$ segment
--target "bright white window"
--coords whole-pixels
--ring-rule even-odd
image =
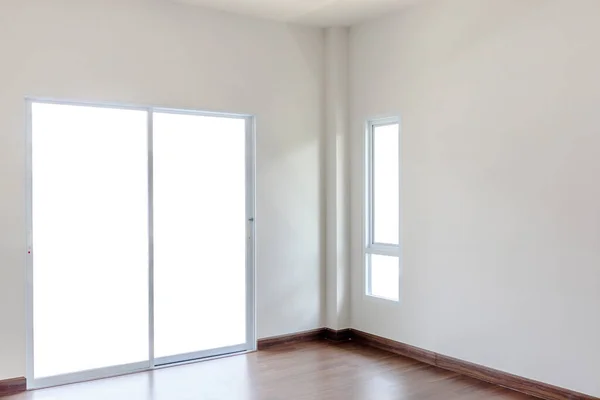
[[[367,125],[366,144],[366,214],[365,235],[366,241],[365,245],[366,291],[367,295],[395,301],[399,301],[400,283],[400,124],[397,118],[382,119],[370,121]]]

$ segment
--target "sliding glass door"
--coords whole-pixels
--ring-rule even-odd
[[[139,107],[114,107],[31,101],[29,105],[29,213],[28,268],[29,279],[28,378],[30,389],[102,377],[151,368],[158,365],[254,349],[253,294],[253,144],[251,117],[235,115],[213,115]]]
[[[162,112],[154,114],[153,170],[154,194],[154,351],[157,365],[200,356],[242,350],[246,342],[246,254],[247,238],[246,143],[246,120]]]
[[[141,111],[34,103],[32,107],[32,148],[33,268],[33,318],[35,358],[33,367],[35,379],[43,384],[49,377],[64,376],[66,381],[82,378],[81,372],[90,371],[90,378],[105,374],[104,368],[117,366],[128,369],[148,368],[148,280],[147,137],[146,114]]]

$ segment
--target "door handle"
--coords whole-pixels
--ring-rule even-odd
[[[253,232],[252,223],[254,222],[254,218],[252,217],[247,219],[247,228],[246,235],[248,240],[252,240],[252,230]]]

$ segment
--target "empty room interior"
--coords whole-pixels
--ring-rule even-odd
[[[0,398],[14,400],[291,400],[459,400],[599,400],[600,396],[600,0],[0,0]]]

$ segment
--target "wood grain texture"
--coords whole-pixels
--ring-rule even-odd
[[[111,400],[151,399],[156,400],[174,400],[196,398],[267,400],[291,399],[354,400],[389,399],[406,400],[525,400],[534,397],[550,400],[600,400],[591,396],[520,377],[356,330],[336,330],[318,329],[310,331],[259,340],[259,348],[265,351],[161,369],[91,382],[23,393],[8,397],[12,400],[104,400],[107,392],[113,393]],[[0,382],[0,398],[26,389],[25,377]]]
[[[505,387],[543,399],[550,400],[598,400],[598,398],[555,386],[548,384],[532,380],[483,366],[443,355],[437,353],[436,362],[436,366],[466,375],[488,382]]]
[[[447,356],[367,333],[352,329],[351,338],[358,343],[374,347],[423,362],[427,364],[455,372],[516,391],[547,400],[600,400],[599,398],[540,382],[518,376],[483,366]]]
[[[292,334],[270,337],[257,340],[257,346],[258,350],[263,350],[271,348],[271,347],[286,344],[300,343],[310,341],[318,340],[324,338],[325,332],[323,328],[316,329]]]
[[[0,396],[6,396],[26,391],[26,378],[22,377],[18,378],[4,380],[0,380]]]
[[[12,400],[188,400],[192,399],[221,400],[440,400],[533,400],[529,396],[453,372],[431,366],[414,360],[350,341],[337,342],[322,340],[314,340],[305,342],[277,345],[266,350],[202,362],[176,366],[145,372],[83,383],[25,392],[8,398]]]

